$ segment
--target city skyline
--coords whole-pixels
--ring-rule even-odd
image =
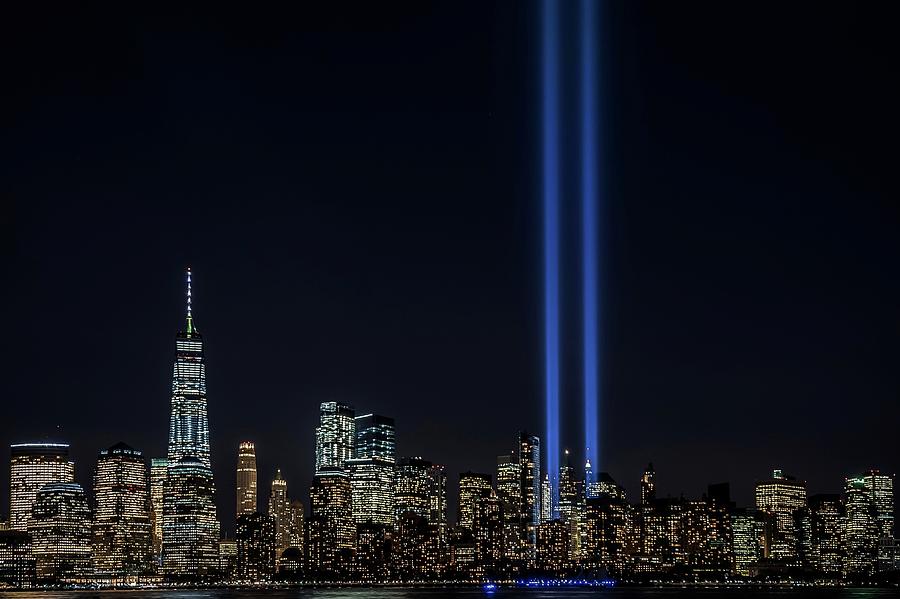
[[[658,495],[653,463],[644,468],[636,501],[608,472],[595,473],[589,456],[580,467],[566,448],[554,473],[555,460],[541,459],[540,438],[520,429],[508,454],[497,455],[495,472],[459,472],[455,525],[448,507],[448,474],[445,467],[415,456],[397,459],[395,418],[373,413],[358,415],[352,404],[330,401],[320,402],[314,454],[315,472],[307,497],[292,491],[279,468],[273,478],[266,512],[257,505],[258,481],[254,441],[241,441],[235,450],[235,535],[229,538],[215,504],[216,489],[210,460],[204,340],[193,319],[191,269],[186,270],[186,321],[176,335],[167,458],[150,458],[122,441],[98,453],[89,492],[76,481],[67,443],[23,443],[10,445],[10,505],[17,508],[0,527],[0,583],[16,587],[89,581],[105,586],[124,581],[150,586],[174,582],[248,584],[315,582],[512,581],[544,576],[560,580],[587,577],[599,584],[626,581],[641,584],[660,576],[672,581],[728,583],[748,577],[826,581],[888,580],[896,574],[894,475],[874,469],[846,476],[842,493],[809,495],[806,482],[775,468],[770,479],[756,481],[754,505],[740,506],[732,500],[729,482],[710,484],[700,498]]]
[[[271,482],[280,470],[293,497],[308,503],[322,402],[392,419],[395,459],[416,457],[444,467],[453,523],[459,472],[496,473],[498,456],[514,456],[517,431],[530,431],[562,461],[566,447],[580,470],[591,436],[592,474],[608,473],[635,499],[644,466],[654,463],[658,496],[700,497],[709,484],[730,481],[733,499],[745,507],[755,502],[756,485],[780,468],[805,480],[809,496],[844,492],[844,478],[874,469],[900,471],[895,424],[900,418],[896,372],[900,279],[893,275],[899,253],[891,144],[896,126],[889,19],[881,7],[809,10],[787,5],[775,20],[765,9],[740,15],[718,5],[603,4],[589,41],[575,2],[559,11],[558,86],[560,145],[558,315],[559,437],[547,439],[542,179],[541,2],[515,8],[477,3],[338,10],[323,6],[244,13],[225,7],[215,17],[188,7],[178,20],[133,9],[60,8],[59,26],[33,7],[19,6],[8,39],[25,58],[11,70],[10,157],[4,163],[12,204],[2,217],[10,342],[3,345],[1,446],[48,442],[65,444],[64,479],[90,498],[97,455],[121,442],[149,458],[184,457],[168,440],[172,417],[172,335],[185,326],[183,272],[191,266],[208,383],[208,436],[191,449],[203,469],[211,465],[218,519],[229,536],[235,533],[237,454],[240,442],[255,442],[256,512],[267,513]],[[602,195],[603,228],[591,232],[581,190],[595,186]],[[374,488],[387,467],[375,457],[351,466]],[[0,476],[0,516],[9,517],[10,480]],[[61,488],[46,501],[82,501],[75,488]],[[584,417],[591,396],[598,397],[596,431]],[[597,75],[596,88],[579,85],[584,69]],[[597,318],[598,339],[583,334],[590,319]],[[162,505],[153,512],[154,535],[162,525]],[[584,168],[595,151],[604,169]]]
[[[152,459],[168,465],[185,457],[197,458],[199,465],[209,468],[209,426],[206,420],[205,358],[202,338],[194,322],[192,311],[192,272],[189,267],[186,272],[186,314],[185,323],[178,335],[169,432],[169,456]],[[352,482],[354,469],[380,459],[392,468],[397,456],[394,418],[371,413],[356,416],[355,405],[332,401],[319,404],[320,421],[313,431],[316,449],[311,456],[317,472],[338,471]],[[255,447],[257,442],[247,439],[238,444],[233,465],[234,481],[226,481],[226,488],[236,489],[238,504],[250,502],[258,490]],[[53,478],[77,484],[74,462],[68,460],[69,444],[46,438],[38,441],[15,443],[10,446],[14,463],[16,451],[35,450],[48,454],[64,456],[57,466],[66,472]],[[558,457],[559,472],[572,471],[571,476],[583,475],[586,493],[591,476],[610,475],[606,470],[595,471],[588,458],[582,469],[577,461],[578,451],[565,446]],[[222,509],[226,493],[215,493],[217,521],[226,537],[233,535],[235,530],[227,511]],[[459,522],[459,499],[454,490],[450,494],[448,517]],[[256,498],[242,513],[237,505],[234,510],[235,520],[241,515],[266,512]],[[488,476],[488,485],[500,483],[498,469],[496,474],[480,474],[468,468],[457,475]],[[542,478],[548,474],[545,453],[538,453],[540,460],[537,466]],[[195,405],[181,397],[185,390],[202,398],[201,404]],[[279,481],[286,484],[279,466],[269,482],[274,490]],[[766,480],[761,476],[751,481],[741,481],[755,490],[758,502],[759,484]],[[842,475],[849,480],[879,466],[875,465]],[[143,454],[119,440],[109,451],[119,447],[139,455]],[[295,493],[282,497],[285,512],[291,498],[299,496]],[[666,497],[699,495],[682,490],[678,494],[666,493]],[[88,483],[83,488],[86,496],[92,496],[93,488]],[[352,519],[363,522],[374,517],[369,514]],[[423,459],[422,454],[401,456],[405,459]],[[305,491],[300,497],[304,504],[308,504],[310,497]],[[183,357],[195,353],[200,356],[200,363],[194,363],[192,357]],[[635,484],[643,496],[643,479]],[[629,488],[628,483],[615,483],[625,490]],[[514,457],[515,453],[509,456],[497,455],[498,465],[501,458]],[[708,484],[731,483],[711,480]],[[541,438],[533,436],[539,448]],[[806,481],[802,481],[806,501]],[[146,464],[149,478],[151,463]],[[181,423],[193,419],[191,425]],[[272,498],[268,502],[270,516]],[[242,478],[242,472],[252,472]],[[560,501],[558,494],[552,501]],[[188,408],[181,407],[186,400]]]

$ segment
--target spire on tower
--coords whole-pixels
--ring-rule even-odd
[[[187,269],[187,333],[189,337],[193,332],[192,314],[191,305],[191,270],[189,266]]]

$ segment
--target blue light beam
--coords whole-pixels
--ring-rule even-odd
[[[559,429],[559,211],[560,182],[559,177],[559,68],[558,30],[559,24],[558,6],[556,0],[542,0],[542,113],[543,159],[544,275],[545,376],[546,428],[546,463],[551,485],[551,516],[556,517],[558,501]]]
[[[597,110],[596,39],[596,2],[592,0],[581,0],[581,206],[582,228],[583,359],[584,426],[586,457],[592,464],[595,472],[602,468],[599,458],[599,386],[601,378],[601,366],[599,360],[598,332],[600,323],[600,303],[598,291],[598,198],[598,177]]]

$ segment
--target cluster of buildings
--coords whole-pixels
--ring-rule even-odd
[[[203,339],[192,320],[189,271],[186,328],[177,334],[167,457],[150,459],[122,442],[98,453],[90,495],[75,480],[68,444],[26,443],[11,445],[9,516],[0,525],[0,587],[87,583],[101,585],[164,583],[389,582],[513,580],[530,577],[702,581],[799,578],[841,581],[896,576],[900,565],[894,539],[893,477],[874,470],[846,479],[842,494],[809,496],[805,484],[775,469],[772,478],[756,483],[754,508],[736,508],[726,484],[712,485],[701,499],[658,498],[652,464],[641,475],[639,497],[629,500],[624,489],[606,473],[594,473],[590,462],[577,469],[566,452],[557,473],[542,472],[540,439],[525,430],[511,436],[510,453],[498,457],[495,473],[459,473],[456,521],[448,521],[448,475],[444,466],[416,457],[397,457],[394,419],[376,414],[357,415],[353,407],[342,402],[322,402],[315,437],[315,473],[308,493],[308,506],[289,494],[288,483],[278,470],[270,484],[266,506],[260,505],[255,443],[246,440],[237,447],[235,500],[237,518],[234,539],[221,539],[210,458]]]

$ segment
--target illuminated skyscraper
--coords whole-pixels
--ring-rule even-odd
[[[878,470],[868,470],[861,478],[866,489],[869,493],[872,501],[875,505],[877,516],[877,533],[880,538],[894,538],[894,510],[893,479],[892,475],[881,474]]]
[[[447,526],[448,522],[447,509],[447,478],[445,466],[440,464],[432,464],[428,469],[429,478],[428,491],[428,502],[429,508],[427,517],[430,524],[438,527],[441,541],[446,541]]]
[[[503,556],[509,560],[520,562],[525,560],[527,556],[527,529],[523,507],[523,479],[518,454],[497,456],[496,497],[503,509]],[[476,542],[479,537],[476,532]]]
[[[501,455],[497,457],[497,463],[496,488],[497,496],[503,505],[505,514],[514,515],[518,515],[520,511],[522,502],[521,495],[522,490],[521,485],[521,473],[519,463],[518,456],[512,454],[510,455]]]
[[[373,414],[355,417],[356,440],[355,445],[355,458],[359,459],[370,458],[378,458],[393,463],[396,459],[395,430],[394,418]]]
[[[141,453],[123,443],[119,443],[100,453],[97,460],[94,479],[94,517],[92,546],[94,570],[97,575],[116,577],[148,573],[152,566],[152,533],[147,465]]]
[[[36,564],[37,577],[39,581],[52,582],[83,577],[91,573],[91,514],[86,497],[81,486],[75,483],[52,483],[45,486],[38,492],[27,531],[32,535],[32,549]]]
[[[346,471],[346,462],[353,457],[356,442],[355,419],[355,413],[353,407],[347,404],[335,402],[323,402],[320,406],[320,423],[316,430],[316,473],[339,471]]]
[[[281,552],[291,546],[290,539],[291,509],[287,489],[287,482],[282,476],[279,468],[272,482],[269,503],[269,511],[274,527],[274,540],[276,553],[280,556]]]
[[[215,489],[210,463],[209,437],[203,340],[201,335],[194,325],[192,316],[191,273],[187,271],[187,312],[185,329],[177,334],[172,393],[168,456],[168,475],[164,492],[162,566],[166,575],[193,578],[207,575],[217,567],[219,528],[215,508]]]
[[[571,457],[568,450],[565,450],[563,463],[559,467],[558,511],[560,519],[566,522],[569,527],[570,556],[573,560],[581,557],[582,545],[581,540],[585,523],[584,514],[585,501],[584,486],[584,481],[578,479],[575,468],[572,464]]]
[[[389,525],[394,522],[394,461],[372,456],[360,458],[351,459],[346,462],[349,468],[352,493],[352,513],[354,522],[359,524],[368,522]]]
[[[251,514],[257,512],[257,499],[258,495],[257,482],[257,469],[254,442],[245,441],[240,443],[239,448],[237,467],[237,496],[236,513],[238,517],[245,514]]]
[[[69,459],[69,445],[60,443],[24,443],[11,445],[10,477],[9,528],[13,530],[26,531],[30,520],[33,506],[39,490],[47,484],[59,482],[74,482],[74,465]]]
[[[532,547],[536,542],[536,527],[540,523],[542,507],[541,503],[542,495],[541,482],[540,441],[538,437],[530,434],[526,431],[520,431],[518,435],[518,455],[521,477],[521,504],[520,511],[528,529],[529,540]]]
[[[168,463],[167,458],[152,458],[150,469],[150,492],[152,535],[153,557],[158,566],[161,555],[162,549],[163,514],[163,504],[164,490],[167,477]]]
[[[0,529],[0,586],[16,588],[30,588],[35,582],[35,566],[32,551],[32,536],[23,531]]]
[[[605,571],[618,576],[622,574],[625,568],[630,506],[622,499],[609,495],[600,495],[586,500],[584,536],[584,550],[585,566],[595,572]]]
[[[842,571],[843,552],[842,537],[842,531],[844,518],[843,507],[839,494],[820,494],[811,496],[809,500],[811,551],[810,560],[812,566],[818,573],[837,577]]]
[[[394,494],[394,505],[395,519],[408,512],[423,518],[428,518],[430,509],[429,500],[429,470],[433,464],[418,457],[411,457],[407,458],[401,458],[396,467]]]
[[[470,471],[459,474],[459,497],[458,495],[459,506],[457,514],[457,521],[458,525],[471,531],[473,526],[475,505],[477,499],[489,495],[492,491],[492,479],[490,474],[475,473]]]
[[[747,577],[751,576],[753,567],[763,556],[763,549],[760,539],[761,522],[755,510],[739,509],[733,511],[731,515],[732,539],[732,553],[734,557],[734,571],[738,576]]]
[[[300,549],[301,556],[303,552],[304,526],[304,507],[302,501],[294,499],[290,505],[290,520],[289,539],[291,547],[295,547]]]
[[[239,580],[250,582],[259,582],[271,580],[275,573],[276,569],[275,524],[271,515],[259,513],[241,515],[237,520],[236,534],[237,554],[237,575]]]
[[[769,554],[772,558],[782,560],[795,560],[799,554],[799,540],[796,522],[796,512],[807,507],[806,483],[784,474],[781,470],[775,469],[772,479],[757,483],[755,491],[756,506],[759,511],[770,515],[774,520],[774,528],[772,532]]]
[[[870,575],[875,572],[878,547],[878,511],[864,477],[846,478],[844,492],[845,518],[843,536],[845,552],[844,563],[844,573],[848,576]]]
[[[396,458],[394,419],[374,414],[355,417],[356,438],[355,443],[355,457],[346,461],[351,475],[353,521],[359,524],[369,522],[377,524],[391,525],[394,520],[394,466]]]
[[[204,355],[202,336],[194,325],[192,317],[191,272],[188,268],[187,275],[187,313],[185,330],[178,333],[176,337],[176,354],[173,376],[168,455],[169,464],[173,465],[183,458],[190,458],[200,461],[205,467],[210,468],[210,454]]]
[[[355,548],[355,526],[352,516],[352,494],[350,476],[344,472],[340,470],[316,474],[310,492],[311,517],[308,523],[308,542],[316,542],[316,547],[307,547],[307,552],[316,556],[320,563],[310,565],[315,570],[324,571],[339,567],[341,555]]]
[[[863,482],[875,506],[877,535],[878,535],[878,555],[876,569],[880,572],[900,569],[900,565],[897,561],[897,552],[896,541],[894,537],[894,476],[886,474],[882,474],[877,470],[870,470],[862,476]]]
[[[503,505],[493,490],[489,490],[483,495],[476,498],[474,503],[472,532],[475,542],[475,566],[480,575],[494,576],[497,572],[503,555],[504,543],[503,527],[504,517],[504,510]]]

